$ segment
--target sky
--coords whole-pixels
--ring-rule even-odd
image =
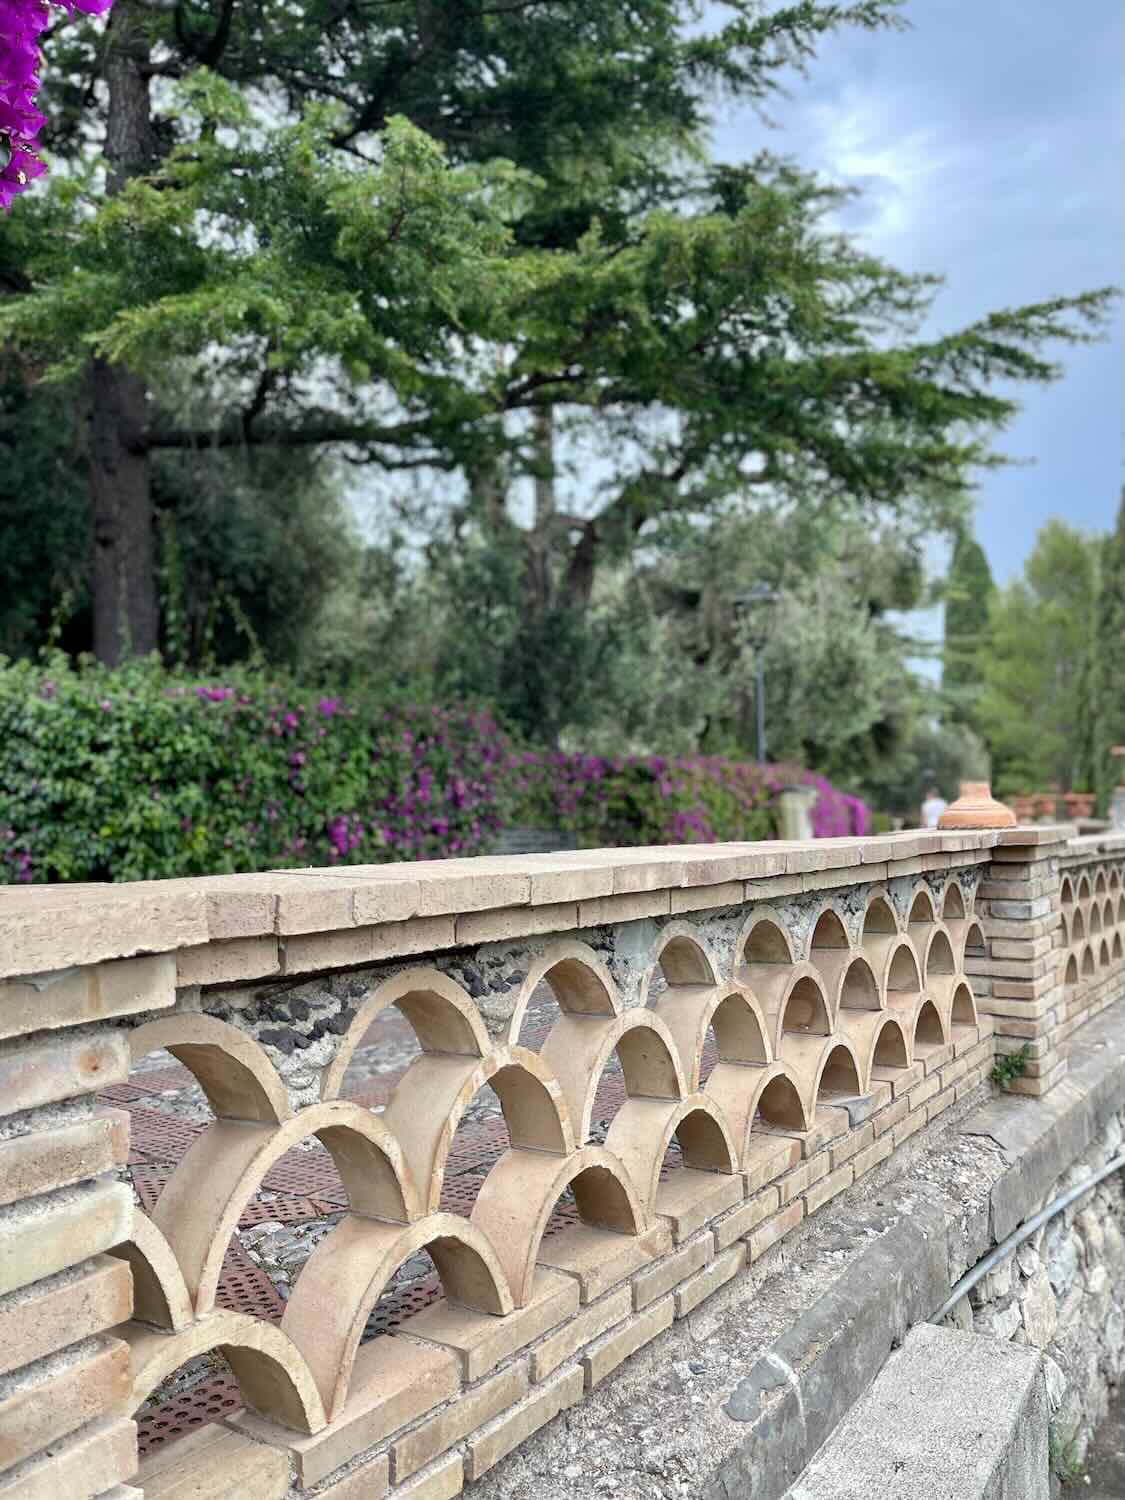
[[[793,76],[788,98],[774,101],[768,112],[778,128],[768,131],[752,110],[719,106],[714,147],[720,158],[743,159],[763,145],[865,191],[844,222],[870,249],[902,269],[941,273],[947,281],[934,306],[928,331],[949,332],[990,311],[1125,282],[1125,137],[1122,58],[1125,45],[1125,9],[1119,0],[909,0],[902,13],[912,26],[906,33],[845,31],[824,40],[806,78]],[[981,478],[975,529],[999,583],[1018,574],[1041,525],[1053,515],[1090,531],[1111,526],[1125,479],[1125,324],[1117,304],[1108,343],[1059,352],[1066,369],[1061,382],[1021,392],[1022,411],[997,442],[1002,451],[1028,464],[985,473]]]

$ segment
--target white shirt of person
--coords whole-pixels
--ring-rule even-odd
[[[922,805],[922,813],[923,823],[926,828],[936,828],[942,814],[946,809],[947,803],[941,796],[934,796],[926,799]]]

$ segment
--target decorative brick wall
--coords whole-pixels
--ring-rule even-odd
[[[1067,830],[1015,830],[808,842],[603,851],[101,887],[5,890],[0,900],[0,1126],[0,1497],[228,1494],[271,1500],[293,1493],[342,1500],[453,1496],[984,1080],[999,1044],[1043,1043],[1026,1081],[1044,1089],[1059,1073],[1050,1053],[1064,1020],[1050,978],[1076,946],[1058,862]],[[1090,1004],[1122,971],[1115,919],[1108,967],[1077,982]],[[363,1072],[376,1035],[400,1061],[390,1072]],[[1104,906],[1121,873],[1099,854]],[[1089,922],[1098,874],[1071,905]]]

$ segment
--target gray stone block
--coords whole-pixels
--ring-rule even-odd
[[[788,1492],[785,1500],[950,1500],[1049,1500],[1047,1393],[1041,1358],[1036,1351],[924,1324],[912,1331],[870,1388]]]

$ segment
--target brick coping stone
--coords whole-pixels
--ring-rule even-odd
[[[754,882],[866,866],[876,867],[931,856],[947,856],[1011,845],[1030,847],[1069,841],[1076,831],[1070,824],[950,832],[913,831],[870,837],[657,846],[340,867],[113,884],[0,887],[0,976],[56,972],[70,967],[236,939],[332,932],[504,909],[562,905],[633,894],[749,882],[752,898]]]

